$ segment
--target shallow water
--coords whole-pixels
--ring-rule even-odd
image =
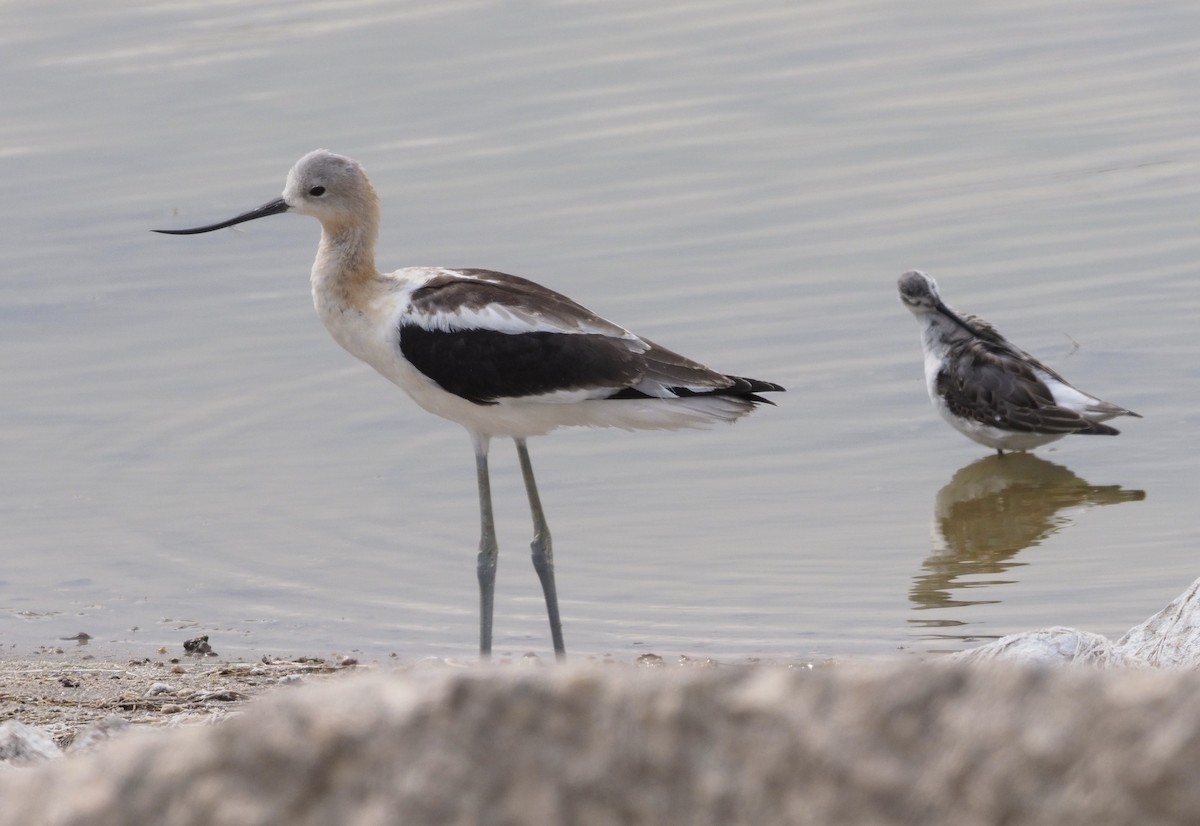
[[[0,644],[24,649],[84,630],[104,641],[153,646],[208,632],[220,653],[356,651],[368,656],[468,655],[475,651],[477,518],[470,443],[457,426],[431,418],[329,340],[312,310],[306,280],[319,229],[289,215],[187,240],[146,231],[220,220],[277,196],[293,160],[320,145],[361,159],[384,200],[380,265],[489,266],[540,280],[625,326],[720,369],[784,383],[790,392],[737,427],[691,433],[561,432],[531,445],[553,533],[569,651],[790,659],[949,651],[1002,634],[1058,623],[1115,636],[1159,608],[1195,578],[1198,357],[1195,206],[1200,189],[1199,9],[1183,3],[1010,4],[985,10],[947,2],[906,9],[883,3],[491,3],[115,2],[89,8],[55,0],[0,8],[4,113],[0,151],[8,182],[0,223],[7,260],[0,283],[0,509],[5,527],[0,585]],[[925,399],[916,325],[895,299],[895,276],[917,266],[936,276],[949,303],[984,316],[1083,388],[1143,413],[1118,438],[1071,438],[1004,465],[944,426]],[[496,614],[497,652],[548,651],[540,592],[527,560],[528,514],[511,448],[492,450],[501,555]]]

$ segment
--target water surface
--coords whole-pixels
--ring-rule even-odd
[[[1115,636],[1155,611],[1196,578],[1198,385],[1196,207],[1200,190],[1200,56],[1193,47],[1200,11],[1187,3],[1020,3],[982,9],[955,3],[646,3],[114,2],[90,6],[53,0],[0,5],[3,198],[0,225],[6,260],[0,283],[0,511],[5,529],[0,577],[0,644],[22,650],[85,630],[103,642],[149,648],[208,632],[221,654],[359,652],[365,656],[471,655],[476,645],[476,505],[470,442],[457,426],[431,418],[330,340],[312,311],[306,279],[319,228],[291,215],[196,239],[164,238],[147,230],[220,220],[277,196],[292,161],[319,145],[362,160],[384,201],[379,265],[487,266],[540,280],[637,332],[718,368],[785,384],[780,402],[731,428],[688,433],[561,432],[531,445],[554,537],[568,649],[582,655],[639,653],[790,660],[953,650],[1005,633],[1060,623]],[[914,266],[934,274],[951,304],[981,315],[1085,389],[1143,413],[1117,439],[1075,437],[1004,465],[942,424],[924,396],[916,325],[895,299],[895,277]],[[498,653],[549,650],[540,593],[527,557],[528,515],[511,447],[495,444],[493,466],[501,555],[495,625]]]

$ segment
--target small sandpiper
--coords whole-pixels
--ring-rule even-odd
[[[1051,369],[1005,339],[991,324],[975,316],[957,313],[942,302],[935,280],[921,271],[910,271],[899,277],[899,299],[921,322],[927,390],[936,409],[951,426],[972,440],[992,448],[1002,455],[1006,451],[1027,451],[1071,434],[1117,435],[1120,431],[1101,422],[1124,415],[1142,418],[1139,414],[1080,391]]]

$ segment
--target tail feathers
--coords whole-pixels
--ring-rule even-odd
[[[675,398],[718,397],[730,397],[756,404],[765,404],[774,405],[774,402],[757,394],[765,392],[785,392],[785,388],[776,383],[736,376],[725,376],[731,383],[725,387],[706,388],[700,389],[682,386],[663,386],[664,390],[669,392]],[[615,399],[671,398],[666,396],[654,395],[635,388],[625,388],[607,398]]]
[[[1081,415],[1101,421],[1120,416],[1128,416],[1138,418],[1143,418],[1140,414],[1111,403],[1100,400],[1096,400],[1095,404],[1091,404],[1084,410],[1080,411]]]
[[[1110,419],[1116,415],[1132,415],[1133,419],[1141,419],[1141,413],[1136,413],[1129,411],[1125,408],[1117,406],[1110,402],[1103,402],[1095,407],[1088,408],[1087,412],[1091,414],[1100,414],[1106,419]]]
[[[1057,405],[1067,409],[1092,422],[1101,422],[1120,416],[1142,417],[1137,413],[1079,390],[1066,382],[1043,366],[1040,371],[1034,370],[1035,374],[1041,381]]]
[[[785,388],[778,384],[761,380],[742,377],[727,376],[735,382],[734,386],[725,390],[727,394],[731,393],[740,394],[748,392],[754,394],[765,392],[786,392]]]
[[[754,404],[768,404],[774,406],[774,402],[758,394],[766,392],[785,392],[785,388],[778,384],[761,380],[735,376],[727,376],[733,383],[727,387],[709,390],[697,391],[682,387],[673,387],[669,389],[679,397],[698,396],[726,396],[739,398]]]
[[[1117,429],[1108,425],[1097,422],[1091,422],[1089,427],[1075,431],[1079,434],[1084,435],[1101,435],[1112,436],[1119,435],[1120,431]]]

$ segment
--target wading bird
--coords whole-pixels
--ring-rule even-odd
[[[651,342],[595,314],[561,294],[526,279],[489,270],[412,267],[385,274],[376,270],[375,253],[379,219],[378,197],[362,167],[354,160],[319,149],[301,158],[290,171],[282,196],[246,213],[215,224],[189,229],[155,231],[178,235],[202,233],[289,211],[317,218],[323,229],[311,275],[314,304],[325,326],[340,345],[406,391],[425,410],[461,424],[471,435],[475,454],[481,523],[477,573],[480,590],[480,653],[486,659],[491,651],[494,582],[498,549],[494,528],[488,462],[490,439],[504,436],[514,440],[533,519],[532,559],[544,593],[556,657],[565,657],[554,576],[551,537],[542,509],[525,440],[565,426],[614,427],[628,429],[680,429],[734,421],[768,400],[759,393],[784,390],[778,384],[719,373]]]
[[[1141,417],[1136,413],[1077,390],[1051,369],[1005,339],[993,326],[976,316],[956,313],[942,301],[935,280],[921,271],[909,271],[898,280],[900,299],[922,326],[926,383],[930,398],[942,417],[962,435],[998,451],[1026,451],[1072,434],[1117,435],[1119,431],[1101,422],[1122,415]]]

